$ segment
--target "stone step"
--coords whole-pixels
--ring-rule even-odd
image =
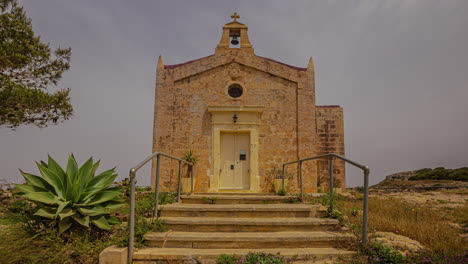
[[[265,218],[280,217],[284,218],[291,217],[325,217],[327,214],[326,208],[320,205],[296,204],[179,204],[175,203],[161,206],[161,216],[166,217],[218,217],[241,218]]]
[[[239,194],[221,195],[217,193],[216,194],[204,195],[197,194],[187,195],[181,195],[182,203],[189,204],[258,204],[281,203],[299,203],[299,196],[288,196],[266,195],[260,195],[256,194],[250,195]]]
[[[174,231],[210,232],[267,232],[290,231],[327,231],[339,229],[339,223],[337,219],[321,218],[314,218],[310,217],[304,218],[234,218],[212,217],[199,217],[195,218],[185,217],[163,217],[159,218],[164,222],[168,229]]]
[[[349,240],[353,236],[341,232],[321,231],[303,231],[299,232],[294,232],[183,232],[147,233],[144,237],[148,246],[170,248],[209,248],[213,249],[232,248],[240,249],[279,248],[305,248],[340,247],[344,241]]]
[[[136,249],[134,255],[134,264],[160,264],[164,263],[177,264],[195,263],[208,264],[215,264],[219,255],[223,254],[240,256],[244,256],[251,252],[259,252],[273,254],[279,253],[281,256],[287,259],[292,259],[294,264],[305,263],[312,263],[317,264],[335,260],[339,256],[351,255],[354,252],[345,250],[333,248],[275,248],[257,249],[253,250],[249,249],[203,249],[181,248],[158,248],[150,247],[148,248],[144,248]]]

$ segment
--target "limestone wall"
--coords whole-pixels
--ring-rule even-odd
[[[345,156],[344,141],[343,107],[335,106],[317,106],[316,117],[317,131],[319,155],[323,154],[332,153]],[[327,189],[329,185],[329,160],[319,160],[317,163],[317,168],[320,184],[325,189]],[[345,161],[334,159],[333,173],[335,178],[339,180],[339,187],[345,187]]]
[[[213,174],[211,157],[212,141],[211,115],[207,110],[208,106],[234,106],[247,105],[264,106],[259,129],[259,165],[260,187],[263,192],[273,192],[273,180],[269,171],[274,168],[281,168],[282,163],[316,154],[316,145],[315,98],[313,68],[294,68],[268,59],[237,51],[229,51],[221,54],[216,54],[197,61],[175,66],[165,67],[161,58],[158,64],[155,105],[154,134],[153,151],[161,151],[180,157],[190,148],[200,158],[195,171],[196,179],[195,190],[199,192],[208,192],[209,181]],[[177,163],[162,159],[161,183],[168,189],[174,190],[177,183]],[[305,189],[309,192],[315,191],[316,163],[304,165]],[[234,82],[241,84],[245,92],[240,98],[234,99],[227,94],[228,85]],[[298,181],[295,177],[291,182],[291,190],[295,190]],[[155,174],[153,165],[153,183]]]

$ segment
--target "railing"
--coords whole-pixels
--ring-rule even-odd
[[[306,161],[324,158],[329,158],[330,162],[329,166],[330,180],[329,186],[330,192],[330,212],[333,212],[333,158],[337,158],[349,163],[363,170],[364,172],[364,190],[363,213],[362,243],[367,245],[368,221],[368,194],[369,172],[369,167],[360,164],[341,156],[334,154],[331,153],[308,158],[306,158],[295,161],[284,163],[282,169],[282,188],[284,191],[285,166],[292,164],[299,163],[300,192],[301,197],[301,201],[304,201],[304,184],[302,174],[302,163]]]
[[[136,172],[140,169],[151,160],[156,157],[156,172],[155,195],[155,205],[153,213],[153,218],[158,217],[158,197],[159,193],[160,171],[160,160],[162,156],[178,161],[178,178],[177,197],[177,201],[180,202],[181,198],[181,177],[182,163],[188,164],[191,175],[191,194],[193,191],[194,165],[191,163],[176,157],[163,153],[159,152],[155,152],[150,156],[131,169],[130,170],[130,206],[129,229],[128,259],[128,263],[131,263],[133,261],[135,222],[135,192],[136,176]]]

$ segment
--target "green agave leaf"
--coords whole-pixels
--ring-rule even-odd
[[[73,216],[72,217],[73,221],[74,220],[81,225],[86,226],[84,227],[89,227],[90,217],[88,216],[83,216],[75,215]]]
[[[70,201],[65,201],[67,202],[58,202],[59,206],[56,212],[56,216],[58,216],[67,205],[70,204]]]
[[[59,234],[60,234],[64,232],[70,228],[72,224],[72,223],[69,219],[65,219],[65,220],[59,222],[58,226],[59,228]]]
[[[75,204],[78,206],[90,206],[100,204],[113,199],[119,195],[121,194],[121,192],[115,191],[103,191],[93,195],[95,196],[91,198],[90,201],[84,204]]]
[[[112,169],[105,171],[100,174],[96,176],[88,183],[86,191],[87,192],[98,190],[102,190],[107,188],[112,185],[114,181],[118,174],[114,174],[116,168],[112,168]]]
[[[109,213],[121,208],[122,207],[126,204],[126,202],[122,202],[116,201],[115,203],[113,199],[111,202],[104,206],[104,207],[107,211]]]
[[[52,170],[48,168],[42,164],[36,162],[38,168],[42,176],[48,183],[54,187],[55,193],[59,196],[63,197],[64,184],[63,183],[58,175]]]
[[[93,161],[91,157],[79,168],[76,176],[73,183],[72,188],[72,198],[75,203],[80,202],[79,198],[80,196],[87,184],[87,179],[91,177],[87,174],[89,174],[91,170],[93,165]]]
[[[70,188],[72,186],[74,182],[76,177],[77,177],[78,167],[77,163],[73,154],[71,154],[68,159],[66,170],[67,180],[67,184]]]
[[[79,169],[78,175],[80,175],[80,189],[83,190],[86,186],[88,182],[92,179],[94,175],[91,174],[93,169],[93,161],[92,157],[86,161]]]
[[[79,212],[85,215],[92,216],[96,216],[106,214],[108,214],[107,210],[103,207],[99,205],[97,206],[93,206],[95,207],[89,208],[81,207],[77,209]]]
[[[92,170],[91,171],[92,178],[90,179],[88,180],[90,180],[95,177],[95,174],[100,164],[100,160],[98,160],[93,166]]]
[[[48,168],[48,164],[41,160],[40,163],[42,165],[46,167],[47,168]],[[37,163],[37,162],[36,161],[36,163]]]
[[[61,220],[62,220],[67,217],[69,217],[77,213],[76,212],[76,211],[70,208],[65,208],[65,210],[64,208],[60,214],[59,212],[59,216]]]
[[[120,224],[122,223],[120,219],[114,216],[110,216],[107,220],[109,224]]]
[[[115,187],[107,188],[102,190],[96,189],[98,190],[93,190],[88,192],[82,193],[79,200],[80,201],[83,203],[86,203],[90,201],[93,197],[96,194],[103,191],[117,191],[121,193],[125,190],[125,187],[117,186]]]
[[[15,186],[13,190],[19,193],[23,193],[38,192],[46,192],[49,190],[32,185],[22,184],[14,184],[14,186]]]
[[[50,192],[32,192],[24,195],[23,196],[23,197],[32,201],[53,205],[54,204],[59,204],[57,197]]]
[[[55,213],[52,209],[48,208],[42,208],[38,210],[34,215],[40,216],[51,219],[55,219],[56,215]]]
[[[104,216],[101,216],[101,217],[91,220],[92,223],[96,226],[101,229],[108,230],[110,230],[111,227]]]
[[[65,191],[67,187],[66,178],[66,174],[65,172],[59,164],[49,155],[48,156],[48,168],[55,172],[56,175],[60,177],[60,179],[63,184],[64,191]]]
[[[52,192],[54,191],[54,189],[47,181],[40,177],[32,174],[26,173],[21,170],[20,171],[20,172],[25,179],[28,184],[31,185],[41,188],[45,189]]]

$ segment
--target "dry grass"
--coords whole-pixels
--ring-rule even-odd
[[[371,197],[369,203],[369,224],[370,230],[394,232],[418,241],[436,253],[446,255],[462,254],[468,250],[467,245],[460,236],[460,230],[449,224],[448,220],[466,222],[468,218],[468,205],[456,209],[451,211],[443,212],[425,205],[424,206],[411,204],[397,198],[381,197],[383,198]],[[349,218],[351,222],[357,223],[361,223],[361,216],[352,216],[350,208],[357,207],[362,208],[362,201],[351,201],[347,199],[338,201],[338,206]]]

